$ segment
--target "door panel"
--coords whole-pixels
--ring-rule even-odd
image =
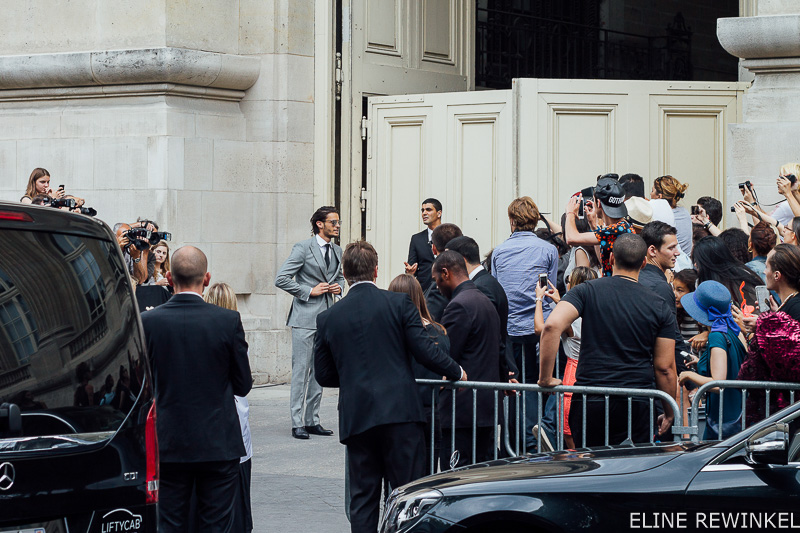
[[[510,170],[511,152],[511,91],[493,91],[490,95],[479,93],[428,94],[419,96],[421,101],[407,102],[408,97],[374,97],[370,99],[370,116],[368,134],[368,208],[367,239],[375,246],[380,258],[379,284],[384,287],[397,275],[402,273],[411,235],[424,229],[419,212],[422,200],[432,196],[443,203],[443,221],[457,223],[464,232],[477,240],[484,254],[509,233],[505,207],[514,198]]]
[[[402,271],[411,235],[423,229],[418,210],[423,199],[433,196],[443,203],[443,220],[458,224],[466,234],[477,240],[484,255],[509,235],[506,207],[517,196],[530,195],[542,211],[558,219],[570,195],[594,183],[597,176],[606,172],[635,173],[644,176],[648,192],[654,178],[668,173],[690,184],[685,204],[692,205],[697,197],[709,195],[725,201],[725,133],[729,124],[739,119],[739,99],[747,84],[706,82],[701,90],[690,83],[577,80],[552,80],[516,79],[513,90],[413,95],[400,97],[374,97],[369,99],[367,236],[381,255],[380,283],[384,286]],[[414,133],[395,129],[413,127]]]

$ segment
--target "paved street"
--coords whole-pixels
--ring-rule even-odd
[[[325,389],[321,409],[321,421],[324,427],[334,430],[336,435],[332,437],[311,436],[309,440],[301,441],[291,437],[291,424],[289,418],[289,384],[255,388],[248,396],[250,404],[250,420],[254,450],[252,486],[252,502],[255,533],[272,532],[337,533],[349,531],[349,524],[344,513],[344,446],[338,442],[337,390]]]

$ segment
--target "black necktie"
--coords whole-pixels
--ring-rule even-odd
[[[325,249],[324,260],[325,258],[326,267],[328,267],[329,269],[330,263],[330,243],[328,243],[324,245]]]

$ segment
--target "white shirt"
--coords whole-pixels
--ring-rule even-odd
[[[475,268],[472,272],[469,273],[469,279],[473,281],[474,278],[480,271],[485,270],[483,266],[479,264],[479,266]]]
[[[203,295],[194,291],[183,291],[179,293],[177,293],[178,295],[187,294],[194,295],[199,297],[202,299],[203,299]]]
[[[772,213],[772,217],[785,226],[789,226],[791,222],[794,217],[794,214],[789,205],[788,201],[785,200],[778,204],[778,205]]]
[[[249,403],[246,398],[234,395],[235,402],[240,423],[243,441],[246,452],[245,455],[240,458],[240,463],[246,462],[246,461],[251,459],[253,455],[251,437],[251,433],[249,423]]]
[[[316,234],[316,239],[321,251],[323,258],[325,258],[327,249],[326,248],[330,243],[329,241],[325,241],[319,234]],[[332,248],[332,244],[330,247]]]
[[[428,227],[427,229],[428,235],[428,241],[429,243],[432,242],[432,236],[433,230]]]

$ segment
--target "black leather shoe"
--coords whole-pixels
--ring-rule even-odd
[[[292,436],[297,439],[309,439],[309,434],[304,427],[295,427],[297,428],[292,428]]]
[[[331,430],[324,429],[321,425],[318,424],[314,426],[305,426],[305,431],[307,431],[307,434],[310,434],[322,436],[331,436],[335,433]]]

